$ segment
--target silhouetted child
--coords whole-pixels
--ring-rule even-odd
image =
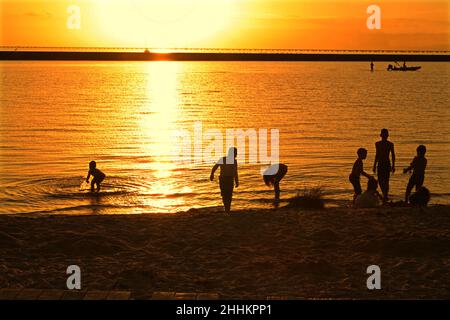
[[[91,191],[93,194],[94,190],[94,186],[97,185],[97,189],[96,192],[98,193],[100,190],[100,186],[101,182],[105,179],[106,175],[103,172],[96,168],[96,162],[92,160],[89,164],[89,168],[88,175],[86,179],[86,183],[88,183],[91,175],[93,176],[93,178],[91,182]]]
[[[376,142],[376,152],[375,159],[373,167],[373,172],[377,174],[378,179],[383,196],[383,201],[385,204],[388,200],[390,174],[395,172],[395,156],[394,145],[392,142],[388,141],[389,133],[387,129],[382,129],[380,135],[381,141]],[[390,156],[392,153],[392,164],[391,166]]]
[[[375,178],[371,177],[368,179],[367,190],[356,198],[354,206],[357,208],[373,208],[379,206],[380,202],[381,199],[382,202],[383,198],[377,190],[378,185],[378,181]]]
[[[423,144],[417,147],[417,156],[414,158],[409,167],[405,168],[402,172],[407,173],[413,171],[411,176],[407,185],[405,196],[405,202],[408,202],[412,190],[415,186],[415,190],[417,191],[423,186],[425,174],[425,170],[427,165],[427,160],[425,157],[426,152],[426,148]]]
[[[428,204],[430,200],[430,192],[427,188],[422,186],[423,187],[418,188],[418,190],[410,196],[409,201],[412,206],[426,207]]]
[[[280,182],[284,177],[287,173],[288,169],[287,165],[283,164],[276,164],[271,166],[267,169],[265,171],[263,174],[263,179],[265,183],[268,187],[274,187],[275,197],[275,205],[277,205],[279,201],[280,197]]]
[[[232,197],[234,188],[234,186],[239,187],[238,172],[238,165],[236,160],[237,154],[237,148],[230,148],[227,156],[220,159],[212,169],[210,179],[212,182],[214,179],[214,174],[220,166],[220,174],[219,179],[221,194],[224,206],[226,212],[230,212],[231,210]]]
[[[354,190],[353,204],[354,203],[355,203],[356,198],[362,193],[362,190],[360,180],[360,176],[362,175],[368,178],[370,180],[371,176],[365,172],[363,166],[363,162],[367,157],[367,150],[363,148],[359,148],[357,152],[358,158],[355,162],[353,166],[352,171],[349,177],[349,180],[353,186]]]

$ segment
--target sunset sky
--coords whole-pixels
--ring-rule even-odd
[[[400,49],[449,50],[450,27],[449,14],[449,1],[395,1],[381,0],[377,1],[353,0],[339,1],[305,0],[98,0],[0,0],[1,34],[0,42],[2,46],[85,46],[171,48],[175,47],[242,48],[345,49]],[[382,30],[368,30],[366,26],[367,7],[372,4],[380,5]],[[70,14],[66,11],[70,5],[78,5],[81,10],[81,28],[73,31],[66,26]]]

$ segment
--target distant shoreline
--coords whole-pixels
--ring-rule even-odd
[[[213,52],[183,52],[161,53],[152,52],[148,53],[142,52],[73,52],[57,51],[53,52],[47,51],[0,51],[0,60],[7,61],[16,61],[21,60],[30,61],[34,60],[39,61],[287,61],[285,62],[293,61],[348,62],[365,62],[369,61],[380,62],[406,61],[411,62],[450,62],[450,54],[384,54],[362,53],[271,53]]]

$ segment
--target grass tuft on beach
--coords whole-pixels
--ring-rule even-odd
[[[323,198],[323,189],[320,187],[314,187],[316,188],[305,189],[298,192],[296,196],[288,200],[287,208],[295,208],[316,209],[321,209],[325,208],[325,202]]]

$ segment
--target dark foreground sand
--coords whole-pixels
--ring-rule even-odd
[[[136,298],[148,298],[155,291],[196,292],[216,292],[227,298],[256,298],[272,295],[281,295],[310,298],[450,298],[450,206],[438,206],[425,209],[389,208],[365,210],[341,209],[328,209],[320,211],[278,210],[235,212],[230,217],[221,212],[195,211],[173,215],[108,216],[54,216],[36,217],[0,216],[0,288],[65,289],[67,266],[75,263],[82,268],[82,289],[121,290],[133,291]],[[382,268],[382,291],[369,291],[366,287],[366,268],[374,263]]]

